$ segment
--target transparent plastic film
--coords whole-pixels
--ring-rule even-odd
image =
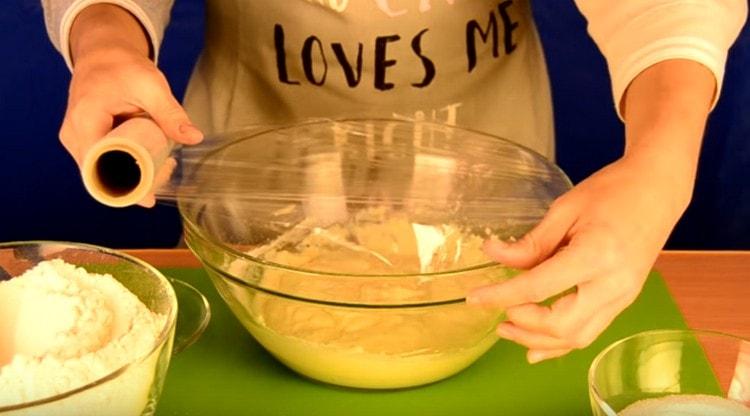
[[[341,273],[361,272],[363,267],[371,274],[435,273],[470,267],[489,262],[480,249],[484,240],[492,238],[504,239],[519,238],[542,218],[552,201],[571,186],[567,178],[551,161],[513,142],[474,131],[433,123],[390,120],[316,120],[290,126],[253,126],[237,132],[210,136],[197,146],[173,146],[151,119],[138,117],[121,124],[91,150],[84,164],[84,181],[94,197],[114,207],[142,203],[151,192],[159,203],[178,204],[186,221],[198,221],[201,231],[223,242],[239,243],[239,251],[269,262],[318,271]],[[122,161],[131,156],[130,167]]]
[[[120,123],[88,150],[82,162],[81,173],[84,185],[89,194],[100,203],[113,207],[126,207],[134,205],[152,206],[159,201],[168,203],[176,201],[176,185],[185,185],[181,173],[183,168],[189,168],[200,161],[216,147],[231,139],[231,135],[218,136],[201,144],[184,148],[167,137],[155,121],[145,114],[139,114]],[[268,129],[268,126],[258,126],[243,132]]]
[[[170,181],[156,191],[159,202],[178,204],[184,220],[206,236],[260,260],[289,267],[331,273],[361,273],[377,275],[438,273],[490,263],[480,247],[487,238],[519,238],[542,218],[552,201],[570,187],[569,181],[555,165],[538,154],[503,139],[454,127],[429,123],[388,120],[324,120],[277,128],[254,127],[250,130],[207,138],[199,147],[180,147],[176,159],[178,163]]]

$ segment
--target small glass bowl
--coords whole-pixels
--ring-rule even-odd
[[[750,340],[724,333],[695,330],[655,330],[640,333],[615,342],[599,353],[592,363],[588,375],[589,392],[593,414],[597,416],[669,414],[702,415],[741,415],[750,414]]]
[[[120,252],[97,246],[69,242],[30,241],[0,243],[0,280],[8,280],[20,275],[42,261],[56,259],[84,268],[91,273],[110,274],[143,302],[151,311],[166,316],[165,323],[149,352],[133,361],[90,383],[53,396],[7,406],[0,406],[1,416],[38,415],[42,414],[59,415],[150,415],[154,413],[160,395],[174,345],[174,351],[183,349],[196,340],[207,326],[210,315],[207,300],[195,289],[181,281],[168,279],[154,267],[138,259]],[[186,308],[180,311],[178,324],[178,299]],[[177,325],[179,334],[174,336]]]

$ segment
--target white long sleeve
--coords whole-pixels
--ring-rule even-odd
[[[747,0],[576,0],[577,5],[588,21],[588,31],[607,60],[612,83],[613,94],[618,114],[622,119],[620,106],[622,97],[630,82],[642,71],[658,62],[670,59],[688,59],[701,63],[712,71],[716,79],[717,89],[712,108],[715,104],[721,89],[728,49],[735,40],[746,19],[748,11]]]
[[[154,54],[153,59],[158,61],[158,53],[165,27],[168,23],[173,0],[41,0],[44,11],[46,28],[53,44],[63,56],[68,67],[72,70],[72,62],[69,47],[69,35],[72,24],[79,13],[88,6],[99,3],[109,3],[122,7],[138,19],[148,35]]]

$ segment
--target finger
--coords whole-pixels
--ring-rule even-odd
[[[135,104],[144,109],[154,120],[165,133],[168,137],[177,142],[185,144],[198,144],[203,138],[203,134],[191,121],[184,109],[173,96],[166,80],[161,80],[156,87],[152,85],[139,91]]]
[[[559,337],[568,332],[568,327],[579,315],[573,315],[574,312],[582,315],[587,312],[574,309],[580,301],[580,293],[574,293],[562,297],[556,301],[549,307],[532,303],[511,307],[506,310],[506,314],[508,321],[519,327],[535,332],[542,333],[555,337]],[[604,299],[598,298],[595,305],[592,305],[590,310],[595,310],[606,305],[609,299]]]
[[[620,294],[619,292],[599,290],[600,282],[582,283],[576,292],[562,297],[553,303],[550,307],[534,304],[527,304],[508,308],[506,314],[509,322],[526,330],[545,334],[562,339],[580,329],[594,316],[608,309],[612,303],[615,303]]]
[[[612,321],[616,316],[632,302],[634,296],[629,293],[615,293],[609,296],[602,289],[608,286],[600,281],[597,281],[583,285],[576,294],[567,295],[548,308],[537,305],[525,305],[508,311],[509,322],[516,327],[515,340],[533,349],[546,349],[564,347],[572,349],[585,347],[595,340],[598,336]],[[561,340],[563,344],[549,343],[550,346],[531,343],[532,338],[523,336],[527,333],[538,334]]]
[[[592,319],[588,319],[585,324],[573,333],[563,334],[561,338],[557,338],[561,343],[550,343],[553,347],[547,348],[543,345],[539,344],[531,346],[527,345],[530,349],[527,353],[527,360],[531,363],[537,363],[541,361],[559,357],[564,355],[575,349],[582,349],[588,347],[611,323],[624,307],[622,302],[618,302],[610,305],[604,310]],[[521,337],[522,346],[528,344],[527,339]],[[566,347],[558,348],[554,345],[563,345]]]
[[[565,355],[572,351],[571,349],[555,349],[553,350],[529,350],[527,353],[527,360],[530,364],[534,364],[542,361],[560,357]]]
[[[159,169],[154,177],[151,189],[148,195],[142,200],[138,202],[138,205],[148,208],[154,207],[156,203],[156,195],[159,189],[167,183],[177,165],[176,159],[170,157],[165,160],[163,164]]]
[[[554,253],[560,246],[576,218],[575,211],[566,206],[561,198],[553,204],[540,223],[522,237],[519,241],[510,243],[496,240],[489,240],[485,242],[484,249],[485,253],[494,260],[512,267],[525,269],[535,266]]]
[[[172,174],[177,166],[176,159],[172,157],[168,157],[164,162],[157,172],[154,178],[152,187],[152,191],[158,193],[159,189],[168,183],[170,179]]]
[[[530,349],[550,350],[551,349],[570,349],[568,341],[542,333],[530,331],[522,327],[517,326],[510,322],[504,322],[498,325],[496,332],[500,337],[514,342]]]
[[[581,244],[581,247],[564,249],[537,266],[509,280],[492,285],[478,288],[469,293],[466,300],[470,304],[488,306],[502,309],[513,306],[543,301],[592,278],[592,266],[589,259],[591,255],[581,253],[590,250],[595,250],[596,246]]]
[[[156,203],[156,199],[153,193],[150,193],[146,196],[140,201],[136,204],[138,205],[145,208],[152,208],[154,207]]]
[[[552,313],[550,307],[531,303],[510,307],[505,311],[508,322],[526,330],[549,335],[549,336],[558,337],[558,333],[549,328],[549,322],[552,321],[551,316]],[[569,295],[557,301],[558,303],[566,301],[572,295]]]
[[[81,166],[86,153],[91,146],[105,135],[111,130],[113,118],[112,115],[98,109],[93,105],[80,104],[73,107],[66,115],[59,134],[61,142],[66,149],[73,157],[77,164]]]
[[[585,312],[581,314],[578,320],[573,319],[570,325],[567,333],[561,333],[562,337],[570,340],[574,348],[579,349],[586,348],[593,342],[608,328],[621,312],[631,305],[638,295],[639,291],[623,293],[617,296],[606,305],[599,309],[589,314]],[[581,330],[576,330],[576,324],[580,326]]]

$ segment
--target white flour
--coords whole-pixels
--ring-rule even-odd
[[[134,295],[110,275],[94,274],[59,260],[44,261],[22,275],[0,284],[0,407],[38,400],[61,394],[93,382],[134,361],[138,363],[116,378],[85,392],[41,406],[11,414],[56,415],[114,414],[119,415],[139,415],[148,404],[148,398],[160,350],[145,358],[154,347],[158,336],[164,327],[166,317],[152,312]]]

